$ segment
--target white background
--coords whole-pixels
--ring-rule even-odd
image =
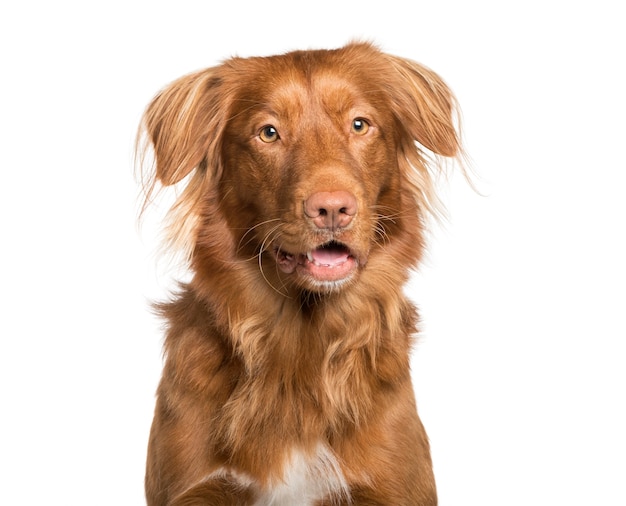
[[[137,230],[138,187],[134,178],[132,154],[135,130],[144,107],[161,86],[187,72],[212,65],[231,55],[265,55],[300,48],[336,47],[355,37],[373,40],[387,51],[418,60],[439,72],[456,92],[464,113],[465,140],[484,197],[473,192],[461,177],[453,176],[444,191],[450,222],[434,229],[428,261],[407,289],[421,308],[424,332],[413,361],[418,404],[431,438],[441,505],[626,505],[625,239],[626,45],[625,14],[617,1],[360,1],[150,2],[146,1],[74,2],[3,2],[0,19],[0,505],[142,505],[145,449],[160,367],[161,325],[150,315],[147,299],[164,296],[169,282],[156,274],[156,231],[150,219],[141,233]]]

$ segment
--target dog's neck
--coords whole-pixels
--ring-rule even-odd
[[[386,273],[386,282],[373,262],[371,272],[362,272],[360,281],[340,292],[287,298],[263,283],[256,274],[239,271],[242,278],[236,285],[244,288],[236,292],[226,289],[221,280],[213,276],[210,281],[190,285],[189,289],[204,299],[212,320],[228,340],[234,354],[241,359],[249,381],[274,382],[280,389],[287,385],[302,391],[298,395],[314,399],[326,409],[335,411],[338,417],[356,424],[372,400],[362,393],[370,382],[394,382],[396,372],[406,370],[411,339],[415,329],[416,316],[414,307],[406,300],[402,290],[404,272]]]

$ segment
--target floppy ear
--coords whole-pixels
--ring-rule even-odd
[[[460,149],[460,140],[454,122],[453,115],[456,110],[456,100],[444,81],[435,73],[427,68],[413,61],[391,55],[387,55],[393,65],[396,82],[392,84],[390,92],[396,116],[402,121],[405,128],[411,136],[426,148],[437,154],[448,157],[458,156]]]
[[[226,105],[221,98],[220,87],[221,81],[216,67],[182,77],[169,85],[155,97],[146,110],[143,120],[144,127],[154,148],[156,167],[156,179],[165,186],[177,183],[198,166],[211,166],[217,169],[219,165],[219,141],[226,117]]]

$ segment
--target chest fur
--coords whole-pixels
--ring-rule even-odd
[[[263,483],[243,473],[221,469],[212,474],[211,477],[218,475],[227,475],[243,487],[251,487],[255,493],[255,506],[292,506],[296,504],[303,506],[311,506],[321,499],[336,498],[348,499],[350,495],[344,476],[335,456],[329,448],[322,444],[318,444],[314,451],[310,453],[299,450],[294,451],[284,461],[282,474]]]

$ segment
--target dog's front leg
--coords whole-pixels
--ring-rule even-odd
[[[253,505],[255,501],[255,494],[251,489],[232,479],[227,476],[212,478],[193,487],[174,499],[168,506],[206,506],[210,505],[229,506],[244,506]]]

